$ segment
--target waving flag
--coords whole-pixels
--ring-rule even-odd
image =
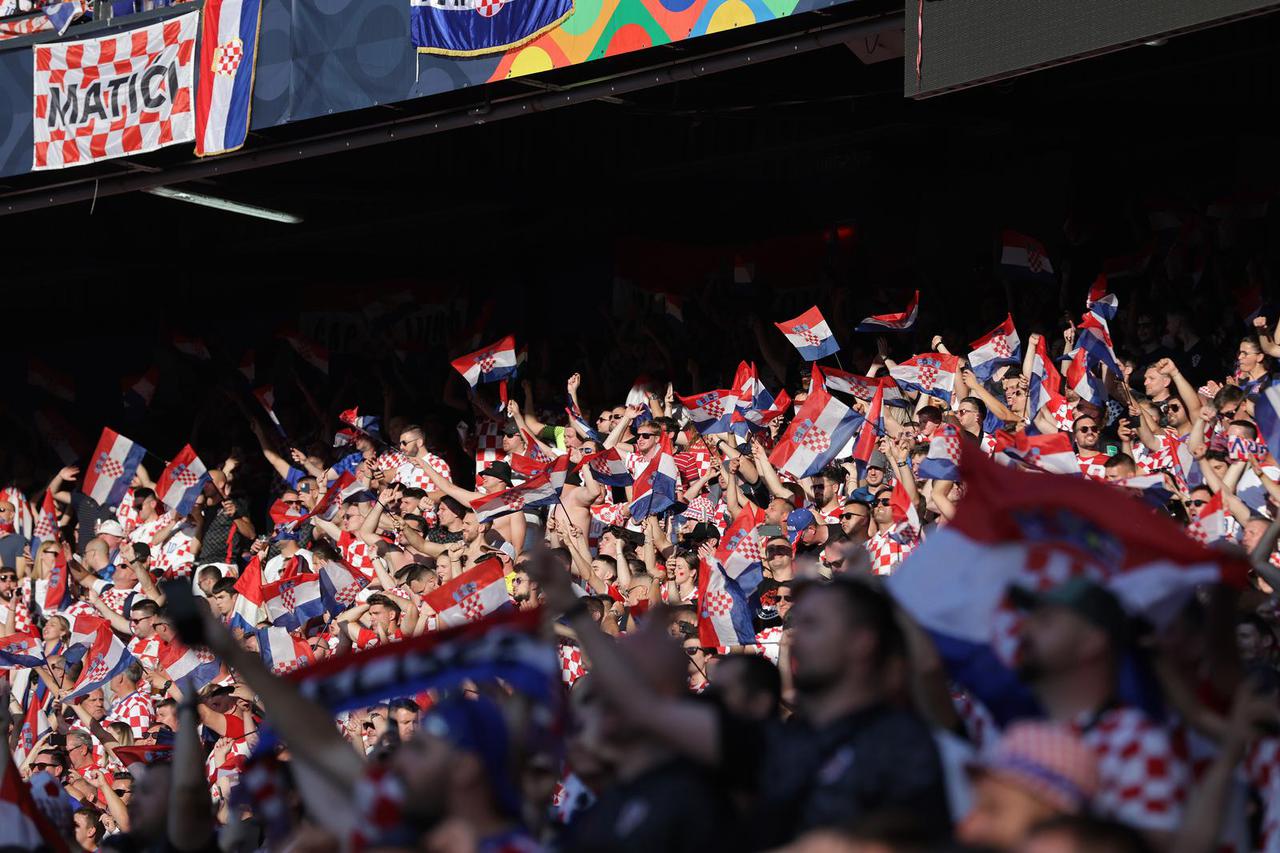
[[[293,636],[286,628],[274,626],[259,628],[256,633],[260,654],[268,668],[274,673],[279,674],[290,673],[315,662],[314,652],[306,641]]]
[[[928,453],[919,466],[918,477],[922,480],[960,481],[960,477],[958,465],[960,456],[962,439],[959,429],[953,424],[943,424],[930,438]]]
[[[30,553],[33,561],[40,546],[46,541],[58,541],[57,510],[51,493],[47,489],[43,493],[41,503],[35,515],[31,536]]]
[[[79,645],[87,649],[96,639],[101,629],[105,626],[109,629],[109,622],[98,615],[81,614],[74,617],[71,621],[71,635],[68,642],[68,647]]]
[[[570,422],[576,429],[581,437],[585,439],[603,443],[605,437],[593,428],[576,405],[571,403],[565,410]]]
[[[478,521],[482,523],[515,512],[552,505],[559,501],[559,491],[552,482],[549,473],[544,473],[519,485],[471,501],[471,505],[477,512]]]
[[[707,392],[689,397],[679,397],[680,401],[686,409],[698,432],[703,435],[729,432],[732,416],[740,400],[733,390],[721,389]]]
[[[871,377],[858,375],[834,368],[814,365],[817,369],[817,375],[828,390],[849,394],[865,402],[871,402],[878,390],[882,392],[884,405],[907,406],[907,401],[892,376]]]
[[[321,566],[319,570],[320,588],[325,607],[331,615],[335,616],[354,605],[358,594],[369,584],[370,580],[350,566],[342,562],[326,561]]]
[[[783,389],[775,399],[758,377],[756,364],[744,361],[739,366],[734,378],[733,389],[738,399],[736,407],[731,418],[730,431],[742,439],[751,431],[763,431],[771,421],[785,413],[791,404],[790,396]]]
[[[324,613],[325,609],[320,587],[320,575],[312,573],[295,575],[261,587],[262,602],[271,625],[293,631],[299,629],[311,619],[319,617]]]
[[[648,464],[645,469],[635,481],[630,508],[632,519],[641,520],[651,515],[657,515],[666,511],[675,505],[679,480],[679,473],[671,449],[670,438],[665,433],[661,439],[662,445],[660,451]]]
[[[72,378],[33,358],[28,361],[28,386],[36,388],[40,388],[55,397],[67,402],[75,402],[75,387]]]
[[[1109,322],[1114,319],[1118,310],[1118,301],[1116,296],[1108,292],[1108,286],[1105,274],[1100,274],[1091,286],[1086,299],[1086,309],[1095,314],[1105,321]]]
[[[334,482],[330,484],[313,509],[305,515],[290,523],[295,527],[316,515],[327,519],[331,510],[349,495],[363,490],[363,485],[357,481],[353,472],[345,470]]]
[[[210,478],[204,465],[190,445],[186,445],[163,471],[156,485],[156,495],[160,501],[174,510],[180,518],[190,514],[205,484]]]
[[[1035,349],[1032,356],[1031,374],[1028,378],[1030,410],[1034,415],[1047,405],[1054,409],[1061,399],[1062,376],[1049,358],[1044,337],[1040,336],[1037,340]]]
[[[340,421],[359,432],[376,438],[380,433],[380,419],[375,416],[359,416],[358,406],[351,409],[342,411],[338,416]]]
[[[14,634],[0,639],[0,664],[7,666],[15,666],[36,668],[45,665],[45,658],[42,642],[40,638],[24,634]]]
[[[880,315],[873,315],[866,318],[854,329],[858,332],[868,332],[872,333],[906,331],[912,328],[917,318],[918,310],[919,291],[917,289],[913,295],[907,307],[903,312]]]
[[[206,0],[203,12],[196,85],[195,123],[195,152],[198,157],[233,152],[243,146],[248,133],[262,0]]]
[[[1077,349],[1066,371],[1066,378],[1068,389],[1075,392],[1079,398],[1085,402],[1098,406],[1105,406],[1106,394],[1101,381],[1089,368],[1087,353],[1084,349]]]
[[[90,463],[85,472],[82,483],[82,491],[104,508],[118,505],[130,486],[134,475],[146,452],[145,448],[105,427]]]
[[[514,376],[517,370],[517,359],[513,336],[508,336],[495,343],[476,351],[455,359],[450,363],[473,389],[479,384],[508,379]]]
[[[264,601],[263,592],[261,560],[258,555],[254,555],[235,583],[237,598],[229,624],[247,634],[253,632],[266,617],[262,607]]]
[[[0,780],[0,847],[11,850],[47,850],[51,853],[67,853],[69,846],[35,802],[28,781],[20,777],[19,762],[6,759]],[[9,749],[5,743],[1,748]]]
[[[485,559],[447,583],[424,596],[427,604],[434,610],[441,625],[451,627],[477,621],[510,605],[511,600],[507,590],[501,561],[494,559]]]
[[[1050,260],[1042,244],[1037,240],[1010,230],[1004,230],[1002,237],[1001,267],[1010,275],[1032,280],[1054,281],[1054,270]]]
[[[711,648],[753,644],[755,636],[750,612],[748,595],[736,580],[729,577],[717,559],[710,563],[703,561],[699,572],[698,605],[698,621],[699,641],[703,646]]]
[[[1012,435],[1003,431],[994,433],[996,461],[1009,464],[1020,463],[1046,472],[1077,476],[1081,473],[1079,463],[1069,436],[1064,433],[1032,436],[1021,430]]]
[[[753,570],[762,570],[763,554],[763,542],[757,528],[764,523],[764,511],[748,500],[723,534],[716,555],[716,559],[730,578],[736,579]]]
[[[65,556],[60,550],[55,557],[50,576],[47,581],[45,599],[41,607],[47,612],[58,611],[70,606],[72,597],[68,582],[69,570]]]
[[[217,657],[207,650],[190,648],[178,642],[166,644],[159,658],[159,665],[167,674],[169,679],[178,684],[185,694],[197,692],[218,678],[221,671],[221,665]]]
[[[105,686],[110,680],[124,671],[135,659],[113,632],[108,624],[104,621],[97,631],[93,641],[89,647],[84,659],[83,669],[74,687],[63,699],[64,703],[77,699]]]
[[[1008,315],[1003,323],[985,335],[971,343],[972,350],[968,359],[970,367],[978,378],[984,382],[989,381],[997,368],[1003,365],[1018,365],[1021,361],[1020,340],[1014,327],[1012,316]]]
[[[1190,541],[1175,521],[1152,513],[1135,525],[1133,498],[1106,485],[1079,478],[1052,478],[1001,468],[979,452],[963,452],[960,467],[968,492],[951,523],[939,528],[886,580],[890,594],[934,640],[950,678],[965,687],[1002,721],[1036,712],[1025,686],[1012,671],[1021,616],[1006,594],[1012,585],[1036,593],[1054,588],[1080,575],[1108,587],[1132,615],[1142,616],[1160,630],[1177,616],[1198,585],[1219,582],[1242,588],[1250,571],[1248,562]]]
[[[123,396],[125,405],[141,408],[148,408],[151,404],[157,387],[159,372],[157,368],[152,367],[142,375],[126,379],[123,384]]]
[[[959,361],[957,356],[934,353],[925,353],[914,357],[890,369],[890,374],[900,389],[907,391],[914,390],[926,395],[936,397],[950,403]]]
[[[854,435],[863,420],[858,413],[831,396],[822,385],[816,385],[769,457],[775,468],[799,479],[816,474],[832,462]]]
[[[583,456],[578,463],[578,468],[587,467],[595,481],[603,485],[624,487],[633,484],[633,478],[627,468],[626,463],[616,448],[609,448],[596,453]]]
[[[1262,437],[1269,448],[1280,448],[1280,386],[1272,385],[1259,394],[1255,403],[1255,418]]]
[[[1187,526],[1186,533],[1195,541],[1201,544],[1206,545],[1225,539],[1227,535],[1227,514],[1224,508],[1223,496],[1221,492],[1217,492],[1201,507],[1196,515]]]
[[[1086,351],[1091,359],[1106,366],[1117,376],[1123,375],[1116,356],[1106,320],[1091,310],[1084,315],[1077,329],[1078,338],[1077,347]]]
[[[876,392],[867,409],[867,414],[859,432],[856,442],[852,449],[852,455],[855,460],[866,466],[876,448],[879,438],[886,434],[883,419],[883,386],[877,388]]]
[[[51,696],[42,701],[29,694],[26,704],[26,708],[19,731],[19,735],[14,751],[14,760],[21,764],[35,747],[37,742],[52,731],[46,712],[52,701]],[[3,820],[3,809],[0,809],[0,820]]]
[[[1155,473],[1124,478],[1114,481],[1113,485],[1128,489],[1136,493],[1142,500],[1155,507],[1165,507],[1174,495],[1167,487],[1164,473]]]
[[[814,361],[833,354],[839,350],[839,346],[828,325],[816,305],[796,318],[782,323],[774,323],[778,327],[806,361]]]
[[[291,329],[285,329],[278,336],[289,344],[298,356],[317,370],[327,375],[329,371],[330,355],[328,349],[302,336],[298,331]]]
[[[271,385],[267,385],[254,389],[252,393],[262,407],[281,436],[285,436],[285,432],[281,423],[274,410],[275,397],[274,396],[274,387]]]

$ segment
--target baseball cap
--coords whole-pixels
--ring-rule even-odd
[[[875,450],[870,457],[867,466],[869,468],[878,468],[884,471],[888,471],[889,465],[887,457],[880,450]]]
[[[509,420],[502,426],[502,432],[505,436],[512,437],[519,435],[520,431],[518,425],[513,420]]]
[[[1013,586],[1009,587],[1009,597],[1013,604],[1020,609],[1028,611],[1047,606],[1057,606],[1069,609],[1091,624],[1107,633],[1116,644],[1125,644],[1131,638],[1130,621],[1123,607],[1115,595],[1100,585],[1084,577],[1076,577],[1046,592],[1037,593],[1023,587]]]
[[[789,541],[794,543],[799,534],[806,528],[815,522],[815,518],[812,512],[806,508],[802,508],[794,510],[788,514],[786,521]]]
[[[99,524],[96,531],[98,535],[110,535],[122,538],[125,538],[125,532],[120,522],[114,519],[108,519]]]
[[[480,476],[490,476],[500,480],[510,486],[513,478],[511,466],[504,461],[496,461],[480,471]]]
[[[965,767],[971,775],[990,775],[1011,783],[1065,813],[1079,813],[1099,790],[1099,774],[1095,754],[1076,735],[1062,726],[1040,721],[1013,723],[992,749]]]

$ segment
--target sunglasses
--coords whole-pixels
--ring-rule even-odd
[[[637,434],[637,438],[650,438],[648,439],[656,438],[657,433],[648,433],[642,432]]]
[[[145,616],[138,618],[130,617],[128,620],[130,624],[139,624],[144,621],[155,617],[151,616]]]
[[[53,767],[58,765],[44,762],[36,762],[31,765],[34,770],[38,771],[42,771]]]
[[[1187,501],[1188,506],[1199,507],[1203,506],[1209,502],[1208,501],[1201,499],[1194,499]]]
[[[398,444],[402,447],[407,446],[417,439],[408,439],[410,440],[401,439]]]
[[[684,651],[690,658],[698,654],[704,653],[704,650],[700,647],[685,647]]]
[[[876,499],[875,504],[876,506],[887,507],[892,505],[891,499],[886,498]]]
[[[771,548],[766,551],[766,555],[769,557],[785,556],[792,557],[792,552],[789,548],[779,547],[777,548]]]
[[[131,789],[113,789],[113,793],[122,798],[132,793]]]
[[[839,517],[843,520],[858,518],[863,518],[868,517],[864,514],[852,513],[842,513]]]
[[[791,594],[777,594],[777,600],[781,602],[786,602],[790,603],[794,601],[794,596]],[[841,563],[843,560],[838,560],[834,563]]]
[[[1081,426],[1077,427],[1076,431],[1082,433],[1099,433],[1099,428],[1095,426]]]
[[[0,575],[0,581],[16,582],[17,578],[16,574],[8,574],[4,575]]]

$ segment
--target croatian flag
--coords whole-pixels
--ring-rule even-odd
[[[65,703],[77,699],[105,686],[110,680],[124,671],[136,659],[115,635],[108,624],[104,622],[98,629],[84,659],[83,669],[73,689],[61,700]]]
[[[1056,587],[1074,576],[1083,576],[1109,587],[1131,615],[1142,616],[1160,630],[1177,616],[1198,585],[1220,582],[1242,589],[1249,573],[1248,562],[1191,542],[1171,518],[1144,514],[1136,525],[1133,498],[1108,486],[1081,478],[1049,478],[1000,467],[978,452],[963,452],[960,467],[968,491],[951,522],[935,531],[887,580],[888,591],[933,639],[950,678],[965,687],[1002,722],[1037,712],[1026,686],[1013,672],[1021,615],[1007,596],[1012,585],[1037,594]]]
[[[578,463],[578,468],[587,467],[595,481],[603,485],[625,487],[633,484],[633,478],[627,468],[626,463],[616,448],[609,448],[596,453],[583,456]]]
[[[1097,315],[1105,321],[1109,322],[1113,320],[1118,310],[1118,301],[1116,295],[1108,292],[1107,278],[1104,274],[1100,274],[1091,286],[1086,299],[1086,306],[1087,310]]]
[[[274,410],[274,389],[272,385],[267,385],[253,390],[253,395],[267,414],[270,420],[274,425],[281,436],[285,436],[285,432],[279,419]]]
[[[146,452],[145,448],[105,427],[90,463],[86,469],[82,483],[82,491],[103,507],[111,507],[119,504],[130,485],[134,475]]]
[[[314,662],[314,652],[306,641],[293,636],[286,628],[271,626],[258,629],[256,635],[260,654],[268,668],[275,674],[284,674],[292,672]]]
[[[721,537],[715,560],[723,567],[729,577],[736,580],[754,570],[762,572],[763,552],[763,544],[757,528],[764,523],[764,511],[748,500]]]
[[[1200,544],[1207,545],[1227,538],[1226,514],[1222,492],[1217,492],[1200,508],[1196,517],[1191,520],[1186,529],[1187,535]]]
[[[261,8],[261,0],[206,0],[202,20],[199,60],[196,67],[195,155],[205,156],[232,152],[243,146],[248,132]]]
[[[1259,395],[1255,403],[1255,418],[1262,437],[1269,448],[1280,448],[1280,386],[1272,385]]]
[[[380,419],[376,416],[360,416],[356,406],[351,409],[342,411],[339,415],[339,420],[357,431],[374,437],[380,433]]]
[[[1003,431],[994,433],[996,461],[1003,464],[1021,463],[1029,467],[1052,473],[1080,476],[1080,466],[1069,436],[1064,433],[1032,436],[1021,430],[1012,435]]]
[[[457,577],[424,596],[426,602],[436,613],[440,626],[452,627],[474,622],[508,607],[512,603],[507,590],[501,561],[496,559],[485,559]]]
[[[178,642],[167,644],[159,659],[159,665],[167,674],[169,679],[180,685],[184,693],[193,693],[199,691],[218,678],[222,667],[217,657],[207,650],[188,647]]]
[[[1174,495],[1167,487],[1164,474],[1160,473],[1141,475],[1116,480],[1112,484],[1134,491],[1136,495],[1149,504],[1156,507],[1165,507]]]
[[[331,615],[335,616],[354,605],[358,594],[369,584],[370,579],[343,562],[333,561],[325,561],[319,569],[320,588],[325,607]]]
[[[961,437],[959,429],[953,424],[944,424],[930,439],[928,453],[920,463],[918,476],[922,480],[960,481],[960,477],[958,465],[961,451]]]
[[[741,438],[746,436],[750,430],[763,431],[768,423],[785,412],[790,405],[790,397],[783,389],[776,400],[760,380],[754,363],[741,361],[735,374],[733,389],[738,398],[736,408],[732,415],[730,431]]]
[[[292,527],[296,529],[299,524],[315,516],[329,519],[332,510],[340,505],[340,501],[351,495],[363,490],[363,484],[357,481],[352,471],[344,471],[334,482],[330,484],[313,509],[305,515],[291,522]]]
[[[957,356],[934,353],[920,354],[890,369],[890,374],[900,388],[906,391],[914,390],[928,396],[936,397],[950,404],[959,360]]]
[[[61,835],[34,800],[29,783],[20,776],[18,761],[6,761],[0,780],[0,847],[18,850],[48,850],[54,853],[65,853],[69,848]]]
[[[21,764],[32,751],[38,741],[52,730],[46,712],[51,705],[52,697],[48,697],[46,701],[42,701],[33,695],[29,695],[27,701],[27,707],[22,721],[13,755],[15,761]]]
[[[864,420],[858,413],[832,396],[820,385],[815,385],[807,399],[770,455],[770,461],[778,471],[788,473],[798,479],[814,475],[832,462],[853,437]]]
[[[515,375],[517,370],[517,359],[513,336],[508,336],[493,344],[455,359],[450,363],[473,389],[479,384],[509,379]]]
[[[559,491],[552,481],[549,472],[545,472],[519,485],[473,500],[470,505],[476,510],[479,524],[515,512],[552,505],[559,501]]]
[[[753,644],[755,636],[749,606],[749,595],[736,580],[730,578],[717,559],[709,562],[703,561],[699,572],[698,605],[698,620],[699,642],[705,647],[714,648]]]
[[[1044,337],[1040,336],[1037,340],[1036,347],[1032,355],[1031,374],[1028,378],[1030,407],[1031,413],[1038,413],[1046,404],[1055,408],[1062,397],[1062,376],[1049,358]]]
[[[307,339],[294,329],[284,329],[279,336],[289,344],[300,358],[322,373],[328,375],[330,355],[328,349]]]
[[[1054,270],[1050,260],[1042,244],[1037,240],[1010,230],[1004,230],[1002,238],[1001,266],[1011,275],[1033,280],[1054,282]]]
[[[67,562],[60,550],[55,557],[51,573],[48,579],[43,609],[49,612],[61,610],[71,605],[71,594],[68,581],[69,573]]]
[[[46,541],[57,541],[58,537],[57,514],[56,507],[51,493],[46,489],[43,494],[40,506],[35,516],[30,545],[30,553],[33,561],[40,546]]]
[[[35,359],[30,359],[28,366],[28,383],[31,387],[40,388],[55,397],[67,402],[75,402],[75,389],[73,380],[68,376],[55,370],[44,363]]]
[[[1123,375],[1116,356],[1106,320],[1091,310],[1084,315],[1077,329],[1077,347],[1088,352],[1090,359],[1106,366],[1117,376]]]
[[[182,354],[204,361],[210,361],[212,357],[201,337],[188,337],[175,332],[171,338],[172,345]]]
[[[882,392],[884,404],[905,407],[908,403],[892,376],[871,377],[858,375],[834,368],[815,366],[822,383],[830,390],[849,394],[865,402],[871,402],[878,390]]]
[[[569,420],[582,438],[602,443],[605,437],[593,428],[576,405],[572,404],[564,410]]]
[[[256,554],[250,561],[235,583],[237,598],[229,624],[233,628],[238,628],[245,633],[252,633],[266,617],[262,607],[264,600],[260,558]]]
[[[632,519],[641,520],[651,515],[657,515],[671,508],[676,502],[679,473],[671,451],[670,439],[664,433],[660,452],[649,463],[634,484],[630,511]]]
[[[971,352],[969,356],[969,365],[977,377],[984,382],[989,381],[995,370],[1002,365],[1018,365],[1021,361],[1020,340],[1014,327],[1014,323],[1011,315],[1007,315],[1005,321],[987,334],[971,343]]]
[[[157,368],[153,367],[142,375],[125,381],[123,389],[124,404],[142,408],[149,407],[154,397],[158,381],[159,372]]]
[[[0,665],[38,668],[46,663],[41,639],[24,634],[14,634],[0,639]]]
[[[680,397],[681,404],[685,407],[699,434],[713,434],[729,432],[731,420],[739,401],[736,391],[725,389],[719,389],[688,397]]]
[[[1082,349],[1077,349],[1066,371],[1066,380],[1068,389],[1075,392],[1081,400],[1094,405],[1101,406],[1105,404],[1106,396],[1101,380],[1090,369],[1086,351]]]
[[[109,628],[109,623],[104,619],[96,615],[81,614],[75,617],[71,623],[71,635],[68,642],[68,648],[78,645],[86,649],[94,643],[101,629],[105,626]]]
[[[210,478],[205,466],[190,445],[186,445],[164,470],[156,484],[156,495],[160,501],[174,510],[179,517],[186,517],[191,511],[204,485]]]
[[[296,630],[313,618],[319,617],[326,611],[320,587],[320,578],[317,573],[295,575],[261,587],[263,606],[272,625],[285,628],[291,631]]]
[[[901,312],[881,315],[873,315],[866,318],[855,328],[855,332],[894,332],[911,330],[917,318],[919,294],[918,289],[914,294],[905,310]]]
[[[839,346],[828,325],[816,305],[795,319],[781,323],[774,323],[778,327],[806,361],[814,361],[833,354],[839,350]]]

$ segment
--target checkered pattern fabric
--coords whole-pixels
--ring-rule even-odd
[[[157,533],[174,523],[177,517],[175,513],[170,511],[160,514],[149,522],[136,523],[132,530],[128,531],[127,537],[130,542],[146,544],[150,546]]]
[[[152,559],[152,568],[163,572],[166,578],[189,577],[195,564],[194,540],[183,527],[173,532],[158,550],[153,550]]]
[[[705,476],[712,471],[713,463],[712,455],[700,441],[685,451],[674,454],[673,458],[680,476],[682,483],[686,486],[692,482]]]
[[[713,521],[716,511],[716,506],[707,495],[699,495],[688,503],[686,510],[683,514],[686,519],[692,519],[699,522]]]
[[[409,461],[407,456],[398,452],[392,452],[380,457],[380,462],[384,459],[394,464],[385,467],[394,467],[396,472],[395,481],[410,487],[420,488],[428,492],[437,490],[425,472]],[[425,450],[423,462],[440,476],[445,479],[451,479],[451,470],[449,465],[441,458]]]
[[[476,474],[493,463],[505,459],[506,454],[502,451],[502,438],[500,425],[494,421],[487,421],[476,426],[475,433],[475,447],[474,454]]]
[[[645,458],[641,453],[633,452],[627,455],[626,466],[628,471],[634,479],[638,479],[648,465],[652,460],[653,457]]]
[[[1100,813],[1142,830],[1172,831],[1177,829],[1190,784],[1190,770],[1185,754],[1180,754],[1169,731],[1135,708],[1120,707],[1103,712],[1090,727],[1082,719],[1073,726],[1081,738],[1094,752],[1098,760],[1100,790],[1092,805]]]
[[[953,707],[962,724],[969,740],[980,753],[993,737],[998,737],[999,729],[995,720],[986,707],[965,690],[953,684],[950,690],[950,696]]]
[[[161,643],[158,637],[154,636],[146,639],[135,637],[128,642],[127,647],[145,670],[150,671],[155,669],[159,664],[159,659],[161,651]]]
[[[994,438],[991,434],[984,433],[979,444],[983,452],[989,456],[993,456],[996,451],[996,443]]]
[[[566,687],[572,687],[576,680],[586,674],[588,670],[584,663],[582,650],[577,644],[562,641],[559,645],[559,656],[563,682]]]
[[[371,580],[376,576],[373,560],[376,555],[376,550],[347,531],[343,531],[339,539],[339,545],[342,550],[343,559],[352,567]]]
[[[1061,431],[1071,433],[1074,421],[1078,414],[1077,408],[1075,405],[1068,402],[1064,398],[1063,402],[1053,409],[1051,414],[1058,429]]]
[[[126,492],[115,512],[116,518],[128,535],[138,523],[139,511],[134,508],[133,491],[131,486]]]
[[[623,510],[627,508],[627,504],[598,504],[590,506],[590,512],[593,518],[606,526],[616,526],[625,524],[625,518]]]
[[[757,633],[755,639],[755,645],[758,653],[777,665],[779,660],[780,646],[784,629],[780,626],[771,626]]]
[[[1110,457],[1101,453],[1093,454],[1077,453],[1078,463],[1081,471],[1086,477],[1102,482],[1106,481],[1105,463]]]
[[[144,737],[154,718],[154,706],[150,695],[144,689],[139,689],[125,696],[114,702],[106,719],[112,722],[123,722],[129,725],[136,739]]]
[[[1280,738],[1271,737],[1258,740],[1251,748],[1244,762],[1244,772],[1249,782],[1256,790],[1262,803],[1262,838],[1260,844],[1255,844],[1255,849],[1274,851],[1280,848]]]
[[[167,145],[194,140],[193,81],[195,42],[199,14],[191,14],[97,39],[35,46],[33,169],[55,169],[153,150]],[[74,91],[84,92],[93,87],[103,90],[102,104],[78,108]],[[112,82],[124,79],[131,81],[112,87]]]
[[[891,575],[898,565],[917,548],[921,540],[918,532],[908,522],[901,522],[889,530],[878,532],[864,544],[871,557],[872,569],[875,574],[883,576]]]
[[[94,581],[94,586],[104,604],[115,613],[127,618],[126,608],[132,595],[141,593],[140,587],[136,585],[129,589],[120,589],[110,582],[103,580]]]

